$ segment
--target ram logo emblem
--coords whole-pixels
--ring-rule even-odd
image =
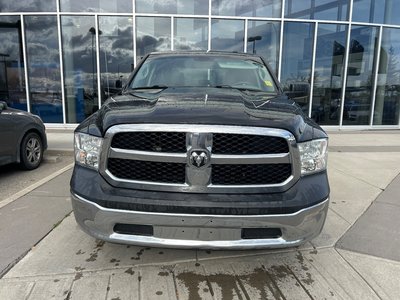
[[[205,151],[193,151],[190,156],[190,164],[198,168],[199,168],[207,164],[209,160],[209,157],[207,152]]]

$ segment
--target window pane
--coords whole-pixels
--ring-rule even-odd
[[[212,15],[231,16],[241,16],[264,17],[280,17],[281,13],[281,0],[252,0],[248,1],[238,0],[212,0]]]
[[[21,24],[20,18],[16,16],[0,16],[0,95],[0,100],[6,101],[9,106],[19,109],[27,110],[26,94],[24,70],[24,65],[22,47]]]
[[[80,0],[79,1],[75,0],[60,0],[60,8],[62,12],[100,12],[123,13],[133,13],[132,6],[132,1],[130,0]]]
[[[248,21],[248,31],[247,52],[252,53],[256,53],[264,58],[275,73],[277,72],[278,56],[279,49],[280,31],[280,22],[258,21]]]
[[[311,117],[320,124],[325,125],[339,125],[342,89],[344,65],[344,59],[346,51],[346,38],[347,26],[343,25],[325,24],[319,24],[318,31],[315,66],[313,96]]]
[[[61,16],[62,30],[63,52],[63,58],[65,89],[67,123],[79,123],[98,109],[97,81],[96,60],[95,18],[86,16]]]
[[[30,98],[31,112],[40,116],[44,122],[51,123],[63,123],[62,102],[60,76],[58,39],[57,26],[57,21],[56,16],[25,16],[25,36],[27,45],[27,53],[29,58],[28,63],[28,70],[30,94]]]
[[[349,0],[320,0],[316,1],[308,0],[285,0],[285,17],[288,18],[311,19],[328,20],[336,20],[341,21],[348,20],[348,7]]]
[[[136,4],[135,8],[137,13],[152,13],[173,14],[177,14],[204,15],[208,15],[208,10],[209,0],[181,0],[159,1],[136,0]]]
[[[133,38],[132,23],[133,19],[130,17],[121,17],[99,16],[99,22],[100,34],[99,38],[100,42],[100,61],[101,83],[101,98],[103,103],[110,95],[117,93],[122,88],[122,83],[126,81],[130,73],[133,69]]]
[[[56,0],[36,0],[26,1],[6,0],[1,0],[0,3],[0,12],[55,12],[56,10]]]
[[[386,0],[377,1],[375,0],[355,0],[353,6],[353,21],[360,22],[378,23],[391,24],[400,24],[400,16],[399,12],[400,10],[400,1]]]
[[[231,51],[244,52],[244,21],[240,20],[216,20],[212,20],[211,35],[211,48],[214,50],[220,50]]]
[[[194,19],[178,18],[174,18],[174,50],[208,50],[208,19]]]
[[[347,75],[346,89],[343,116],[343,125],[368,125],[370,121],[371,103],[372,94],[373,76],[375,49],[375,45],[377,34],[377,29],[374,27],[358,26],[353,26],[351,32],[351,39],[349,52],[349,59]]]
[[[136,17],[136,40],[137,61],[139,61],[142,57],[151,52],[158,51],[167,51],[171,50],[171,23],[170,18],[154,17]]]
[[[373,124],[376,125],[395,125],[399,124],[400,85],[400,29],[383,28],[382,43],[380,51],[380,60],[378,78],[378,82],[376,94],[374,117]]]
[[[311,65],[314,28],[314,24],[309,23],[285,22],[284,27],[284,35],[282,61],[281,82],[285,91],[289,90],[291,85],[295,85],[303,90],[302,94],[305,92],[309,95],[300,97],[295,94],[292,95],[296,101],[302,108],[304,112],[308,115],[309,103],[309,96],[311,73]]]

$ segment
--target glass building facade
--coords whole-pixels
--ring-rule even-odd
[[[399,128],[400,92],[400,1],[390,0],[145,0],[1,0],[0,8],[0,100],[6,101],[10,106],[38,114],[48,126],[62,127],[74,126],[99,109],[108,96],[116,92],[127,79],[129,74],[144,55],[153,51],[188,50],[219,50],[255,53],[264,57],[287,91],[294,84],[302,86],[307,95],[295,99],[305,112],[321,125],[342,128]]]

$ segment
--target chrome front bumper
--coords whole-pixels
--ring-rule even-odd
[[[268,215],[205,215],[158,213],[110,209],[104,208],[79,196],[72,194],[72,203],[76,220],[85,232],[96,238],[110,242],[157,247],[192,248],[217,249],[246,249],[269,248],[279,248],[296,246],[304,243],[316,237],[322,230],[327,214],[329,199],[311,207],[306,208],[292,214]],[[257,239],[241,239],[242,228],[281,228],[282,236],[277,238]],[[153,226],[153,236],[122,234],[114,232],[114,227],[116,223]]]

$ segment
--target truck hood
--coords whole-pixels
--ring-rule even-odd
[[[255,92],[243,92],[236,89],[220,88],[169,88],[165,89],[146,90],[126,92],[121,95],[111,97],[99,111],[86,120],[76,130],[99,136],[104,136],[106,130],[114,125],[119,124],[155,123],[168,124],[197,124],[220,125],[235,125],[278,128],[288,130],[295,136],[297,141],[314,139],[315,135],[314,129],[320,132],[321,138],[326,136],[320,128],[313,121],[306,117],[299,106],[283,95],[271,95]]]

